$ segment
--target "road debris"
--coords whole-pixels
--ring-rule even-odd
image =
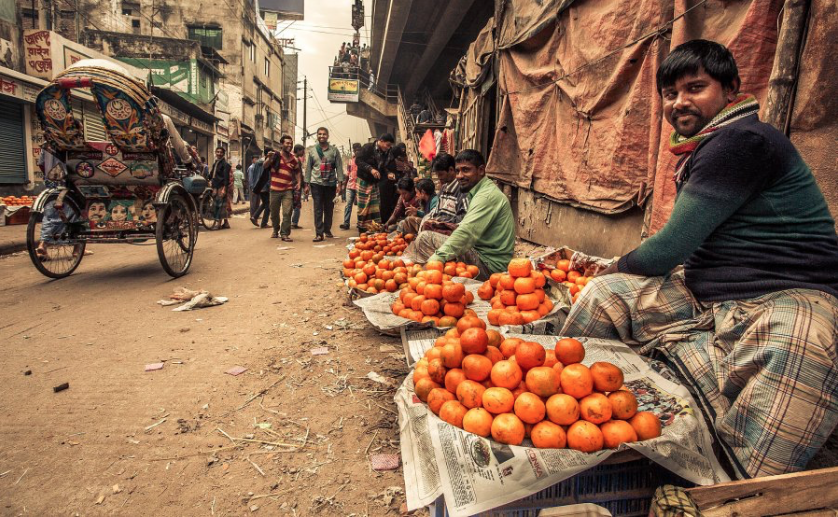
[[[227,302],[229,298],[218,296],[214,296],[205,290],[193,291],[180,286],[166,299],[158,300],[157,304],[164,306],[180,305],[172,310],[175,312],[188,311],[200,308],[216,306]]]
[[[372,469],[376,471],[389,471],[398,469],[401,463],[399,454],[375,454],[370,457],[371,465]]]
[[[56,393],[69,389],[69,383],[64,383],[54,387],[53,388],[54,393]]]
[[[165,364],[161,362],[159,363],[154,363],[146,364],[145,366],[145,370],[143,371],[148,372],[155,371],[163,369],[164,365]]]
[[[233,376],[237,376],[247,371],[248,369],[244,367],[240,366],[234,366],[225,372],[225,373]]]
[[[318,347],[310,350],[311,355],[317,356],[318,355],[326,355],[330,352],[329,351],[328,347]]]

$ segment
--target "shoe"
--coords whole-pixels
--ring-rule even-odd
[[[263,228],[268,228],[268,224],[263,224],[259,226],[261,227],[259,228],[265,229]]]
[[[294,240],[287,236],[282,236],[281,239],[284,242],[294,242],[292,241]]]
[[[334,235],[329,232],[327,232],[326,234],[325,232],[325,237],[328,238],[332,239],[335,238]]]
[[[273,232],[270,237],[271,238],[278,238],[279,236],[277,232]]]
[[[221,229],[229,229],[231,228],[228,221],[225,220],[222,226],[221,225]]]
[[[325,238],[321,235],[317,235],[313,240],[313,242],[322,242],[324,239]]]
[[[302,229],[304,228],[296,224],[292,224],[291,227],[293,229]]]
[[[339,227],[344,230],[349,230],[350,226],[347,224],[341,224]]]
[[[257,227],[259,226],[258,222],[257,221],[254,217],[250,217],[250,220],[253,225]]]

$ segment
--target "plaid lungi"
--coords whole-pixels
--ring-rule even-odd
[[[357,190],[357,200],[358,212],[357,216],[359,228],[363,229],[367,228],[368,223],[373,221],[380,224],[381,223],[380,214],[380,195],[377,182],[369,183],[359,177],[356,184]]]
[[[787,473],[803,469],[832,433],[838,421],[838,360],[836,356],[836,329],[838,325],[838,299],[823,292],[805,289],[784,290],[752,299],[707,303],[698,302],[684,283],[683,270],[679,269],[665,277],[646,277],[624,274],[615,274],[593,279],[573,306],[560,335],[616,339],[633,346],[642,354],[661,353],[691,391],[715,430],[721,446],[738,477],[744,478]]]

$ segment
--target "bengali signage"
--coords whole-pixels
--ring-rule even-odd
[[[34,32],[28,31],[24,36],[24,51],[26,74],[45,79],[51,79],[52,75],[53,65],[51,54],[50,41],[51,35],[50,31],[43,30]]]
[[[332,102],[359,102],[359,81],[356,79],[329,79],[329,85],[327,99]]]

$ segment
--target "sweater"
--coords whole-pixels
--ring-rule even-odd
[[[473,248],[489,271],[493,273],[505,271],[513,255],[515,240],[515,229],[513,213],[508,199],[488,177],[484,177],[468,192],[469,206],[467,213],[456,229],[429,260],[449,261],[463,255]]]
[[[760,122],[754,114],[708,135],[687,160],[673,211],[665,227],[618,261],[618,271],[648,276],[664,275],[679,264],[684,263],[686,285],[699,301],[712,302],[753,298],[777,291],[798,288],[819,290],[838,297],[838,239],[833,218],[812,173],[788,138],[770,125]]]
[[[325,186],[335,186],[344,180],[344,174],[341,157],[339,152],[335,146],[331,145],[323,152],[323,159],[321,160],[318,151],[319,143],[310,147],[307,152],[304,180],[306,184],[311,184]],[[321,161],[326,166],[321,168]]]

